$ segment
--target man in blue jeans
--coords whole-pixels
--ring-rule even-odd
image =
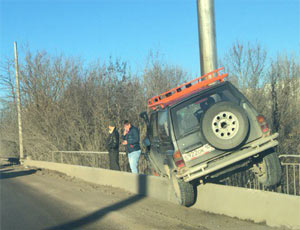
[[[122,144],[125,145],[128,156],[129,163],[131,170],[132,173],[138,173],[138,163],[141,152],[139,141],[139,132],[138,128],[134,127],[128,120],[125,120],[124,123],[124,130],[122,138],[123,139]]]

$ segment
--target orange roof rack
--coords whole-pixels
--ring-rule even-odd
[[[179,98],[192,93],[194,91],[199,90],[208,86],[208,85],[213,83],[217,81],[221,82],[225,81],[223,79],[229,75],[227,73],[223,74],[218,73],[225,68],[223,67],[220,68],[215,70],[204,75],[189,82],[183,84],[159,95],[155,96],[148,100],[148,108],[153,108],[151,109],[155,110],[160,107],[164,108],[166,104],[168,104],[173,101]],[[211,77],[207,79],[206,78],[209,76]],[[201,79],[205,79],[205,80],[201,81]]]

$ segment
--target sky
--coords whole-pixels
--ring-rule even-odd
[[[180,66],[187,71],[198,76],[200,73],[196,0],[60,0],[0,0],[0,60],[6,57],[13,57],[13,42],[17,40],[20,59],[24,53],[24,47],[28,47],[32,51],[46,51],[52,55],[64,54],[66,56],[79,57],[87,62],[106,61],[110,56],[129,62],[131,69],[135,71],[142,71],[150,51],[159,52],[166,63]],[[281,52],[291,53],[300,51],[300,0],[215,0],[215,15],[218,59],[222,58],[235,41],[255,43],[260,43],[272,57]]]

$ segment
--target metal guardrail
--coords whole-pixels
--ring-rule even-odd
[[[266,191],[270,191],[292,195],[300,195],[300,155],[280,155],[279,157],[281,162],[282,168],[282,177],[281,184],[277,187],[266,187],[260,183],[256,177],[255,177],[254,173],[249,170],[237,173],[227,178],[222,182],[226,185],[234,186]]]
[[[59,153],[60,155],[60,163],[64,163],[64,162],[63,158],[64,160],[63,154],[82,154],[86,155],[90,154],[103,155],[108,155],[108,152],[104,152],[90,151],[53,151],[52,150],[51,155],[52,162],[55,162],[55,157],[54,157],[56,153]],[[124,152],[119,152],[120,155],[126,155],[126,153]]]
[[[76,153],[91,154],[108,154],[108,152],[106,151],[99,152],[97,151],[53,151],[50,153],[59,153],[57,152],[64,153]],[[119,152],[119,154],[123,154],[123,155],[127,153],[123,152]]]
[[[300,155],[280,155],[279,157],[281,160],[281,164],[283,167],[283,183],[284,181],[283,191],[284,193],[294,195],[300,195]]]
[[[33,160],[37,160],[44,161],[61,163],[86,166],[93,167],[97,167],[107,169],[109,169],[109,163],[108,152],[102,151],[51,151],[53,152],[43,153],[32,157]],[[127,157],[125,152],[119,152],[119,160],[120,170],[129,172],[130,169]],[[139,167],[139,171],[142,173],[147,174],[149,173],[149,168],[147,163],[144,159],[144,156],[141,156]]]

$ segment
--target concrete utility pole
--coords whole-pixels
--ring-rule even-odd
[[[16,85],[17,103],[18,123],[19,135],[19,141],[20,159],[21,164],[23,160],[24,159],[23,146],[22,129],[21,112],[21,107],[20,94],[19,77],[18,59],[17,48],[17,44],[18,43],[14,42],[14,47],[15,63],[16,81]]]
[[[214,13],[214,0],[197,0],[198,25],[199,41],[200,61],[201,71],[201,75],[203,75],[216,69],[217,69],[217,61],[216,38],[215,18]]]

